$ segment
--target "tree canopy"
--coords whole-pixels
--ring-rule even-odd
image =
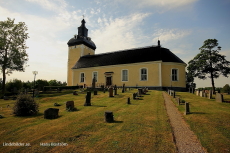
[[[24,22],[20,22],[16,24],[14,19],[7,18],[7,20],[5,21],[0,21],[0,68],[2,72],[3,78],[2,84],[2,88],[3,94],[5,91],[6,74],[10,75],[13,71],[24,71],[25,69],[26,64],[28,60],[28,55],[26,52],[27,47],[26,45],[26,41],[29,37],[27,32],[26,34],[27,28],[27,27]]]
[[[219,47],[218,44],[218,40],[214,39],[207,39],[206,41],[205,39],[203,46],[199,48],[200,52],[200,53],[196,55],[193,59],[189,61],[187,69],[189,71],[187,72],[191,74],[195,77],[197,77],[200,79],[206,79],[208,74],[208,76],[211,80],[213,91],[215,90],[215,86],[214,79],[219,78],[220,75],[222,75],[227,78],[230,73],[230,62],[226,60],[224,55],[219,54],[219,52],[221,49],[220,45]]]

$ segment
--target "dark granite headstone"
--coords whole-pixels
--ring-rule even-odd
[[[114,89],[114,95],[117,95],[117,86],[115,84]]]
[[[133,100],[135,100],[137,96],[136,93],[133,93]]]
[[[74,101],[67,101],[66,104],[66,110],[73,110],[74,108]]]
[[[113,94],[113,88],[111,86],[109,89],[109,97],[114,97]]]
[[[185,102],[185,115],[190,114],[190,110],[189,103],[187,102]]]
[[[123,94],[125,91],[125,84],[123,84],[122,91]]]
[[[92,89],[95,89],[96,78],[94,77],[92,80]]]
[[[86,96],[86,100],[84,106],[91,106],[91,93],[92,92],[88,91]]]
[[[49,108],[45,110],[44,113],[44,118],[47,119],[54,119],[58,118],[58,115],[59,109],[55,108]]]
[[[106,111],[105,114],[105,122],[106,122],[110,123],[114,121],[113,114],[113,112],[111,111]]]
[[[141,96],[142,94],[142,88],[138,88],[138,95]]]
[[[94,95],[97,95],[97,90],[94,90]]]
[[[128,97],[127,102],[127,104],[131,104],[130,101],[130,97]]]

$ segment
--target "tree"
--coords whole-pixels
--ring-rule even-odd
[[[6,21],[0,21],[0,68],[3,76],[2,85],[2,92],[4,95],[5,91],[6,74],[10,75],[13,71],[24,71],[25,67],[25,63],[26,64],[28,60],[28,56],[26,52],[27,47],[26,44],[26,39],[29,38],[28,33],[26,33],[27,29],[27,27],[24,22],[20,22],[17,24],[14,23],[14,19],[12,20],[8,17]]]
[[[14,89],[18,90],[22,89],[23,85],[22,81],[17,79],[12,79],[14,80],[10,80],[10,81],[6,83],[6,90],[10,92],[14,90]]]
[[[207,78],[206,75],[211,79],[212,90],[215,91],[215,86],[214,79],[219,78],[220,75],[222,75],[227,78],[230,73],[230,62],[226,60],[224,55],[219,54],[219,50],[221,50],[221,48],[222,47],[218,46],[218,40],[214,39],[207,39],[206,41],[205,39],[203,46],[199,48],[200,52],[200,53],[195,56],[191,61],[189,61],[187,69],[189,73],[193,74],[195,76],[193,77],[198,77],[200,79],[205,79]]]
[[[47,83],[49,83],[49,86],[61,86],[61,82],[56,80],[51,80]]]
[[[194,83],[194,75],[190,73],[187,73],[186,71],[186,86],[187,90],[189,88],[196,88],[196,83]]]
[[[38,88],[38,90],[43,90],[44,85],[45,86],[49,86],[49,84],[47,80],[37,79],[39,80],[36,80],[35,84],[35,88]]]
[[[227,84],[222,88],[222,92],[225,93],[230,93],[230,88],[229,84]]]

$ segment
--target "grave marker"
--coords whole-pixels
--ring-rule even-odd
[[[190,114],[190,110],[189,103],[187,102],[185,102],[185,115]]]
[[[58,115],[59,109],[53,108],[49,108],[45,110],[44,113],[44,118],[47,119],[54,119],[58,118]]]
[[[113,94],[113,88],[111,86],[109,89],[109,97],[114,97]]]
[[[105,122],[106,122],[110,123],[114,121],[113,114],[113,112],[111,111],[106,111],[104,115],[105,115]]]
[[[88,91],[86,96],[86,100],[84,106],[91,106],[91,93],[92,92]]]
[[[117,86],[115,84],[114,89],[114,95],[117,95]]]
[[[130,101],[130,97],[128,97],[127,102],[127,104],[131,104]]]
[[[223,95],[219,93],[216,93],[215,100],[216,98],[216,102],[224,102]]]
[[[74,108],[74,101],[67,101],[66,104],[66,110],[73,110]]]

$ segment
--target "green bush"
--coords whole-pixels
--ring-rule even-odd
[[[17,116],[29,116],[37,114],[39,110],[38,109],[39,106],[30,95],[26,94],[19,94],[17,98],[13,108],[13,113]]]

